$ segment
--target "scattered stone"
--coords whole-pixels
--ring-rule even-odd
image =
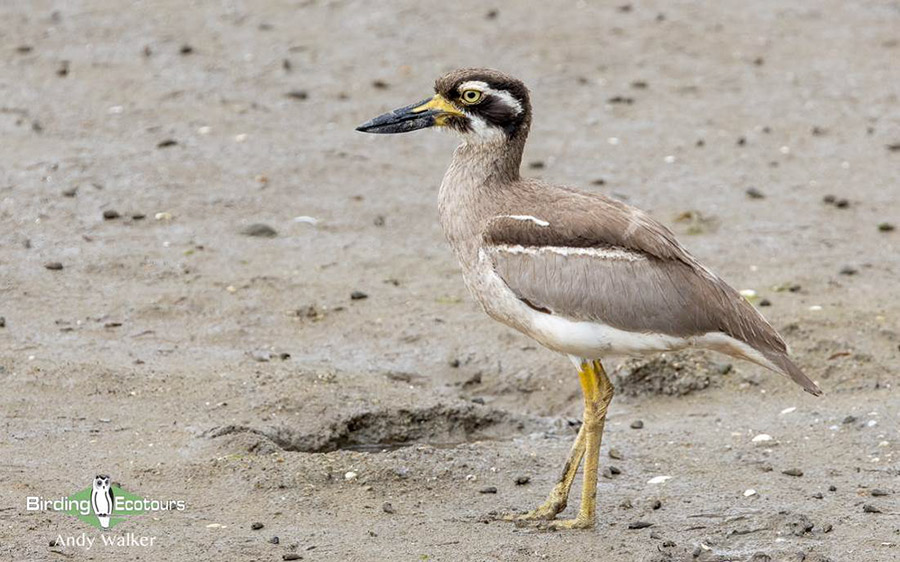
[[[250,525],[251,530],[260,530],[264,528],[264,524],[261,522],[255,522]]]
[[[768,307],[772,304],[770,300],[765,298],[764,298],[759,301],[758,306],[763,307]]]
[[[480,488],[479,493],[484,494],[496,494],[497,492],[497,488],[493,486],[487,486],[489,487]]]
[[[166,139],[157,143],[157,148],[166,148],[178,145],[178,141],[174,139]]]
[[[889,495],[889,492],[885,490],[877,488],[875,488],[870,491],[870,495],[873,497],[878,497],[885,496]]]
[[[848,265],[841,268],[839,272],[842,275],[850,276],[854,275],[858,273],[858,270],[854,267]]]
[[[60,262],[55,261],[51,262],[44,263],[44,267],[49,270],[58,271],[63,269],[64,267],[62,263]]]
[[[0,317],[0,328],[5,328],[6,326],[6,321],[5,317],[1,316]]]
[[[795,477],[802,477],[804,473],[801,469],[797,468],[792,468],[782,471],[782,474]]]
[[[256,350],[251,353],[251,357],[258,362],[269,362],[272,355],[270,351],[266,350]]]
[[[750,556],[747,560],[747,562],[773,562],[773,559],[767,554],[763,552],[757,552]]]
[[[756,436],[752,438],[752,442],[757,443],[764,442],[768,442],[773,440],[773,438],[770,434],[762,434],[756,435]]]
[[[815,499],[824,499],[824,494],[821,492],[817,492],[811,495]]]
[[[642,521],[638,520],[640,521],[635,521],[628,524],[628,529],[634,530],[647,528],[652,526],[654,524],[646,521]]]
[[[748,198],[753,199],[764,199],[765,195],[758,189],[754,187],[746,189],[746,194]]]
[[[828,204],[834,204],[837,198],[833,195],[829,194],[823,197],[823,203]]]
[[[531,161],[529,164],[529,168],[532,169],[544,169],[546,164],[542,161],[537,160],[539,161]]]
[[[740,137],[739,137],[736,143],[739,146],[745,146],[747,142],[746,137],[742,136]],[[750,195],[748,189],[748,196]]]
[[[625,509],[632,509],[633,507],[632,501],[629,499],[624,499],[619,505],[620,508]]]
[[[188,55],[193,53],[194,49],[191,45],[187,44],[183,44],[179,49],[179,53],[182,55]]]
[[[78,187],[72,187],[62,191],[62,195],[65,197],[72,198],[76,196],[78,191]]]
[[[530,477],[526,475],[521,475],[516,477],[514,482],[518,486],[527,485],[530,481]]]
[[[654,477],[649,480],[648,479],[648,484],[660,484],[664,483],[670,479],[672,478],[672,476],[664,475],[660,476],[658,476]]]
[[[850,424],[856,422],[858,418],[856,416],[852,415],[848,415],[842,420],[842,424]]]
[[[296,553],[287,553],[282,556],[282,560],[287,561],[291,561],[302,560],[303,558],[302,556]]]
[[[634,102],[634,98],[620,95],[616,95],[608,99],[607,103],[613,104],[617,104],[632,105]]]
[[[785,515],[782,524],[785,530],[785,531],[795,536],[802,536],[812,531],[814,527],[814,523],[804,514],[793,514],[789,513]]]
[[[849,208],[850,204],[849,200],[845,198],[839,198],[841,199],[837,199],[834,203],[835,207],[843,209]]]
[[[275,544],[276,545],[280,543],[280,540],[278,536],[273,536],[267,541],[271,544]]]
[[[613,465],[609,465],[608,468],[611,474],[614,475],[620,475],[621,473],[621,469]]]
[[[67,76],[69,72],[69,61],[64,60],[59,63],[59,65],[57,68],[56,73],[58,76],[63,77]]]
[[[394,514],[395,512],[394,508],[390,502],[384,502],[382,505],[382,509],[384,513],[390,514]]]
[[[388,83],[382,80],[375,80],[372,82],[372,86],[376,89],[385,90],[390,88],[388,87],[390,87]]]
[[[811,130],[811,134],[814,136],[823,136],[827,133],[827,129],[817,126],[813,126]]]
[[[492,20],[497,18],[499,14],[499,10],[495,9],[491,9],[485,14],[485,18],[489,20]]]
[[[633,429],[641,429],[645,426],[642,420],[634,420],[629,426]]]
[[[828,489],[831,492],[835,492],[837,491],[837,487],[833,485],[830,485]]]
[[[285,96],[291,99],[302,101],[308,99],[308,92],[304,90],[292,90],[285,94]]]
[[[350,481],[356,479],[358,475],[355,471],[349,471],[344,474],[344,477],[345,481]]]
[[[240,232],[241,234],[246,236],[255,237],[272,238],[277,237],[278,233],[273,227],[263,223],[255,223],[243,228]]]
[[[102,215],[104,220],[114,220],[119,218],[120,216],[119,212],[113,209],[108,209],[103,211]]]
[[[132,220],[142,220],[146,218],[146,213],[136,212],[131,215]]]
[[[635,89],[646,89],[649,87],[648,82],[641,80],[638,80],[631,82],[630,86]]]
[[[374,226],[378,227],[382,227],[385,226],[386,222],[385,217],[382,215],[378,215],[374,218],[373,222]]]
[[[864,504],[863,506],[863,510],[866,514],[867,513],[879,514],[883,512],[877,507],[870,504]]]
[[[751,497],[757,495],[757,491],[754,489],[748,489],[744,491],[743,496],[746,497]]]
[[[651,502],[650,506],[652,510],[658,510],[662,507],[662,503],[661,500],[657,499]]]
[[[21,54],[26,54],[32,52],[33,48],[31,45],[21,45],[16,48],[17,52]]]
[[[889,151],[894,152],[900,152],[900,142],[895,142],[897,143],[893,143],[886,145],[886,147]]]
[[[622,454],[619,450],[615,448],[611,448],[608,453],[609,457],[613,459],[620,460],[624,458]]]
[[[885,222],[883,222],[878,224],[878,230],[881,232],[890,232],[894,231],[896,227],[891,223]]]
[[[364,292],[357,290],[352,292],[350,296],[351,300],[361,300],[366,299],[368,298],[368,294]]]

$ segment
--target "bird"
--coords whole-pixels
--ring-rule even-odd
[[[109,475],[96,475],[92,482],[91,504],[92,509],[102,528],[109,528],[110,522],[110,517],[113,511],[114,503],[114,495],[110,481]]]
[[[524,177],[520,173],[523,152],[532,122],[530,92],[522,81],[492,68],[462,68],[437,78],[433,96],[373,118],[356,128],[363,133],[394,134],[434,127],[458,133],[460,140],[438,191],[439,218],[446,238],[461,267],[463,282],[489,317],[525,334],[549,349],[568,356],[576,368],[584,399],[583,420],[562,473],[545,502],[529,512],[504,515],[506,519],[537,522],[558,529],[587,529],[595,525],[597,476],[603,428],[614,389],[601,361],[613,356],[645,355],[689,348],[707,349],[749,361],[792,379],[811,395],[820,396],[823,391],[791,360],[786,342],[751,303],[687,251],[670,230],[646,212],[605,195]],[[583,460],[584,464],[580,505],[574,519],[555,519],[567,506],[570,487]]]

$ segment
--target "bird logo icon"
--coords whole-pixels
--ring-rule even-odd
[[[93,512],[99,520],[100,524],[103,529],[109,528],[110,522],[110,517],[113,511],[114,503],[114,496],[109,475],[96,475],[92,482],[91,507]]]

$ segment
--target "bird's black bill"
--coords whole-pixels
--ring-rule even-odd
[[[356,131],[379,134],[391,134],[408,132],[434,126],[436,122],[436,117],[443,112],[438,109],[431,109],[427,107],[431,99],[427,99],[420,102],[388,112],[369,121],[357,127]]]

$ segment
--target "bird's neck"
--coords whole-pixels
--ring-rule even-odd
[[[524,135],[500,142],[465,142],[458,146],[442,182],[439,194],[439,209],[442,226],[449,243],[464,266],[476,260],[481,231],[486,220],[498,213],[510,195],[510,191],[520,178],[519,171],[524,145]]]

